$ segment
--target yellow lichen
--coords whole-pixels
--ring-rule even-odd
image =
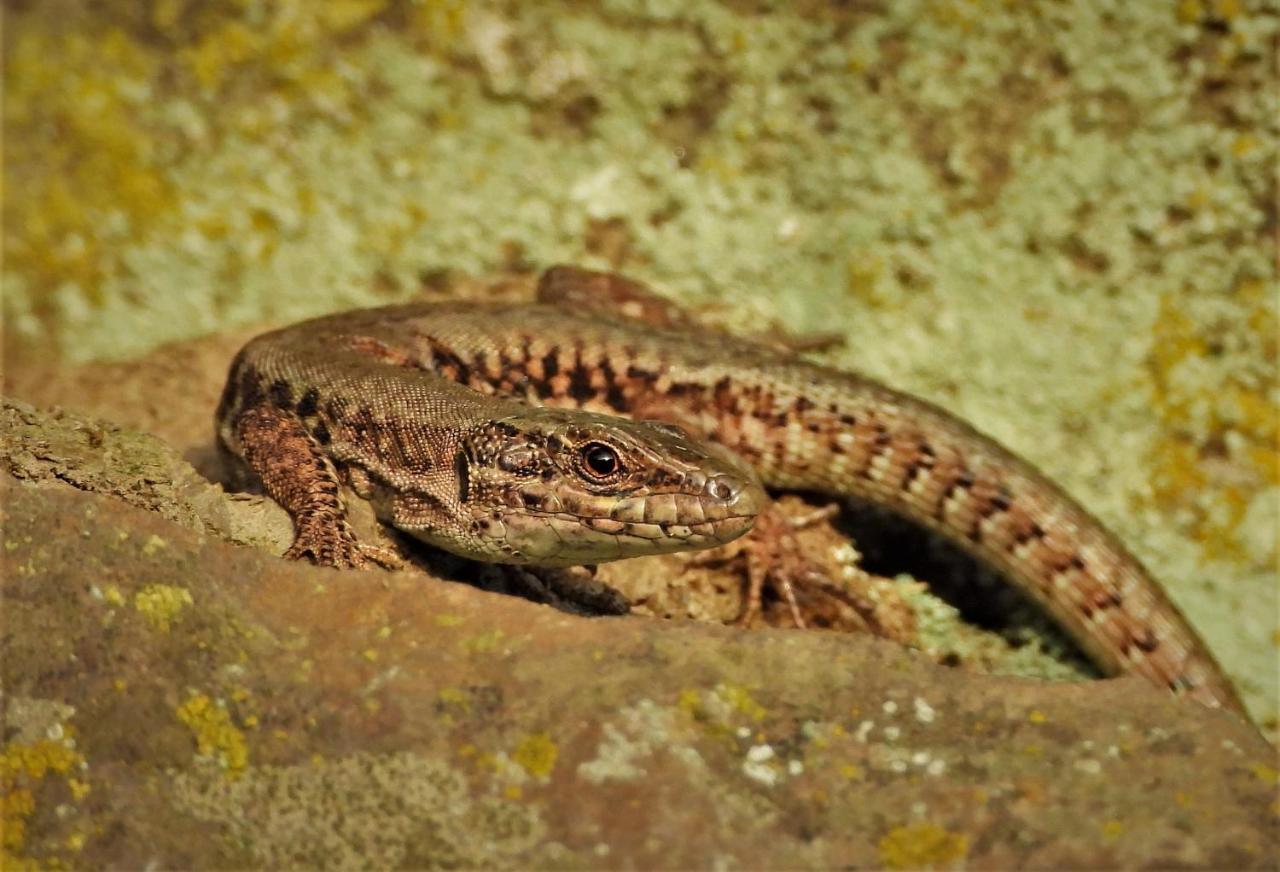
[[[167,633],[172,622],[187,608],[193,605],[193,600],[189,591],[184,588],[169,585],[153,584],[145,587],[134,595],[134,606],[154,628]]]
[[[879,860],[888,869],[917,869],[956,865],[967,856],[970,841],[966,835],[953,833],[937,825],[929,823],[917,823],[894,828],[878,842]]]
[[[840,776],[850,781],[862,780],[864,773],[863,769],[855,764],[847,763],[841,766],[839,770]]]
[[[882,256],[872,251],[860,250],[847,256],[845,262],[845,290],[852,297],[864,304],[874,308],[883,307],[888,301],[882,286],[887,264]]]
[[[1200,22],[1204,15],[1204,9],[1200,0],[1180,0],[1177,7],[1177,15],[1179,20],[1186,24],[1196,24]]]
[[[179,720],[190,728],[196,740],[198,754],[204,757],[214,758],[231,777],[238,777],[248,765],[248,749],[244,734],[233,724],[229,713],[206,695],[198,693],[193,695],[177,709],[176,714]]]
[[[494,650],[506,636],[501,630],[495,629],[466,638],[462,641],[462,645],[469,653],[478,654],[488,653]]]
[[[1231,150],[1233,155],[1238,158],[1245,157],[1261,148],[1263,144],[1261,139],[1252,133],[1245,132],[1236,137],[1232,143]]]
[[[1263,280],[1242,280],[1234,292],[1231,322],[1214,323],[1192,317],[1178,297],[1166,294],[1152,328],[1152,346],[1146,362],[1153,405],[1162,422],[1164,437],[1156,443],[1151,463],[1154,497],[1163,508],[1191,518],[1190,530],[1210,557],[1240,558],[1243,549],[1236,531],[1261,490],[1280,481],[1280,458],[1275,447],[1280,436],[1280,416],[1269,397],[1273,376],[1221,368],[1202,374],[1202,364],[1215,356],[1214,331],[1228,330],[1257,345],[1263,360],[1276,360],[1277,316]],[[1216,473],[1225,455],[1239,472],[1228,476]]]
[[[34,798],[30,790],[23,788],[11,788],[5,790],[0,798],[0,826],[4,830],[0,835],[0,848],[6,854],[21,850],[25,842],[25,829],[27,819],[34,813],[35,807]]]
[[[103,277],[120,269],[121,249],[103,228],[124,228],[137,239],[173,208],[175,199],[164,173],[158,168],[156,139],[139,120],[159,65],[154,51],[116,27],[97,34],[83,32],[53,33],[39,27],[17,28],[6,77],[4,112],[6,139],[4,218],[6,265],[49,292],[66,282],[78,287],[91,301],[96,298]]]
[[[1261,781],[1270,786],[1276,786],[1280,785],[1280,771],[1270,765],[1263,763],[1255,763],[1250,765],[1249,769],[1252,774]]]
[[[1101,828],[1103,837],[1108,840],[1114,840],[1120,837],[1125,831],[1125,827],[1123,823],[1113,820],[1109,820],[1104,823]]]
[[[207,33],[196,43],[184,51],[181,56],[190,71],[205,89],[214,90],[220,86],[234,68],[252,59],[262,51],[263,38],[238,21],[227,21],[217,28]]]
[[[410,32],[423,41],[424,47],[433,52],[442,54],[452,50],[465,31],[467,4],[466,0],[432,0],[434,2],[414,3],[410,15]]]
[[[757,702],[746,689],[733,685],[722,685],[717,688],[718,695],[735,709],[754,721],[759,722],[763,720],[766,714],[766,709]]]
[[[558,747],[547,733],[537,733],[525,737],[518,745],[512,755],[512,759],[531,776],[541,779],[549,776],[554,767],[558,754]]]
[[[361,24],[381,12],[387,5],[386,0],[329,0],[329,2],[317,5],[317,13],[326,30],[337,33],[349,30]]]
[[[30,744],[17,744],[6,746],[4,754],[0,759],[0,779],[7,781],[12,778],[25,777],[37,781],[43,779],[49,773],[64,775],[83,760],[80,754],[60,742],[49,740],[41,740]]]
[[[3,112],[5,139],[3,218],[5,267],[23,279],[27,293],[4,298],[20,314],[53,322],[61,306],[90,307],[103,303],[109,280],[125,275],[130,248],[172,230],[179,202],[172,173],[172,153],[184,136],[200,139],[208,132],[198,127],[179,133],[168,97],[182,92],[184,108],[210,103],[211,126],[257,138],[270,137],[302,111],[346,117],[362,97],[334,57],[347,48],[390,6],[388,0],[267,0],[263,3],[195,4],[178,0],[154,0],[142,15],[101,4],[79,4],[72,23],[37,4],[12,21],[13,45],[7,47]],[[417,8],[439,19],[423,27],[423,33],[444,36],[451,47],[461,29],[462,5],[430,3]],[[236,104],[246,90],[278,96],[292,111],[275,113]],[[220,219],[182,217],[181,234]],[[443,18],[422,8],[446,8]]]
[[[677,702],[678,708],[697,721],[723,728],[727,727],[732,713],[743,714],[752,721],[759,722],[765,718],[767,710],[756,701],[746,689],[735,685],[723,685],[718,685],[710,692],[686,689],[681,692]]]
[[[1229,22],[1240,17],[1244,11],[1239,0],[1215,0],[1215,10],[1218,18],[1224,21]]]
[[[70,778],[70,773],[80,768],[84,761],[82,755],[63,742],[46,739],[28,743],[9,743],[0,756],[0,868],[20,865],[17,856],[25,845],[27,823],[36,810],[36,791],[42,781],[51,774],[66,778],[70,786],[72,799],[78,801],[88,792],[88,784]]]
[[[700,719],[702,712],[702,707],[700,695],[698,691],[690,688],[686,688],[680,692],[677,702],[678,708],[690,716],[696,719]]]
[[[464,691],[455,687],[441,688],[437,695],[437,700],[441,709],[443,717],[450,717],[454,709],[464,714],[470,712],[470,698]]]

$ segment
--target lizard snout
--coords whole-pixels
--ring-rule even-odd
[[[727,473],[721,473],[709,477],[703,489],[705,496],[724,506],[727,516],[744,516],[758,514],[764,505],[765,497],[762,487],[753,477],[736,475]]]
[[[700,490],[699,501],[702,505],[702,513],[710,520],[742,519],[743,523],[741,529],[726,529],[721,532],[725,542],[749,528],[751,522],[765,507],[767,498],[762,486],[754,475],[748,471],[742,471],[719,471],[707,474],[695,473],[690,476],[696,481],[686,481],[696,490]],[[706,476],[700,484],[695,480]]]

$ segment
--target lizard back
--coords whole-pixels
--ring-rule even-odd
[[[804,489],[881,505],[941,535],[998,569],[1047,609],[1106,673],[1130,672],[1209,705],[1243,710],[1229,682],[1199,637],[1137,559],[1095,517],[1031,465],[939,407],[862,377],[806,362],[769,347],[720,335],[665,329],[550,305],[407,304],[316,319],[256,341],[255,364],[310,348],[304,382],[318,390],[360,391],[379,379],[414,378],[451,383],[424,426],[520,415],[520,409],[551,407],[666,422],[724,446],[751,465],[769,487]],[[334,368],[323,357],[338,345],[356,349],[360,364]],[[234,403],[225,403],[219,414],[225,436]],[[404,409],[406,421],[423,410]]]

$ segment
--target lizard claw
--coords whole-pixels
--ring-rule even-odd
[[[861,593],[859,582],[848,582],[848,563],[832,555],[832,547],[820,545],[815,549],[811,539],[802,542],[796,533],[813,530],[810,536],[823,534],[818,528],[839,514],[839,505],[832,504],[796,513],[790,507],[804,505],[795,497],[785,497],[782,502],[788,510],[773,502],[759,515],[752,532],[726,547],[694,559],[700,563],[741,561],[746,578],[742,611],[734,624],[744,627],[752,627],[764,613],[765,589],[770,589],[787,608],[792,626],[803,629],[815,623],[821,626],[893,636],[901,635],[878,616],[882,607]],[[828,538],[839,535],[828,529]]]
[[[373,563],[388,569],[398,569],[404,567],[404,560],[397,554],[389,549],[360,542],[351,526],[343,519],[336,523],[300,525],[293,544],[282,555],[287,559],[299,560],[304,559],[319,565],[342,569],[364,569]]]
[[[593,616],[604,615],[624,615],[630,611],[630,602],[618,592],[595,577],[596,566],[554,567],[539,567],[513,564],[491,565],[485,567],[487,574],[496,575],[495,586],[501,589],[513,588],[526,597],[570,613]]]
[[[775,507],[776,503],[757,518],[756,526],[743,545],[748,583],[745,609],[737,621],[738,626],[750,627],[761,614],[764,587],[767,581],[787,604],[794,627],[804,629],[806,625],[796,594],[797,584],[801,582],[816,583],[820,587],[829,588],[833,586],[824,573],[816,568],[805,554],[794,536],[794,532],[831,519],[840,512],[838,504],[830,504],[800,516],[790,516]]]

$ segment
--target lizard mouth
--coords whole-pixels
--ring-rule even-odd
[[[569,513],[542,512],[534,509],[525,509],[521,513],[533,517],[550,518],[578,524],[600,534],[624,537],[647,541],[676,540],[684,542],[691,540],[708,540],[710,545],[725,544],[750,529],[756,517],[755,513],[738,514],[696,523],[622,521],[605,517],[580,516]]]
[[[696,523],[621,521],[605,517],[582,516],[564,512],[547,512],[534,509],[523,509],[507,513],[500,525],[491,526],[490,533],[504,539],[504,549],[512,562],[541,564],[551,566],[601,563],[633,557],[712,548],[727,543],[750,530],[756,518],[756,512],[737,514]]]

